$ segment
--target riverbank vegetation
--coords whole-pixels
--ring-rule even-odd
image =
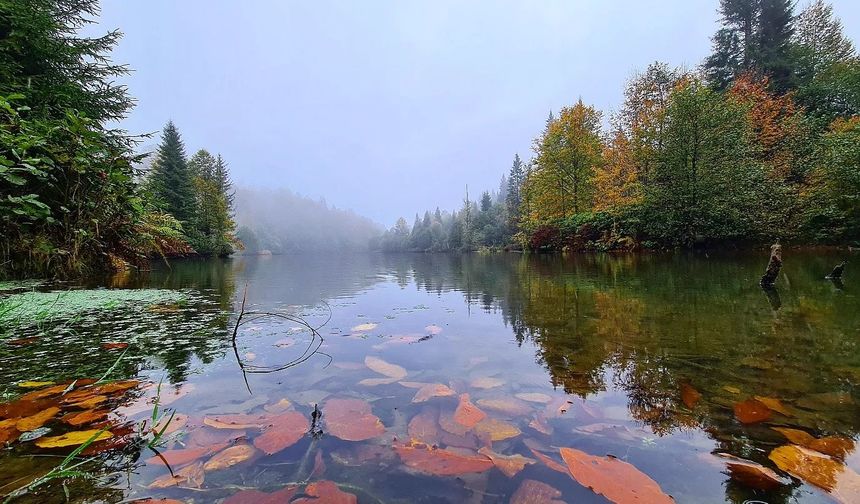
[[[795,16],[793,2],[782,0],[721,0],[722,26],[713,37],[713,53],[694,71],[657,62],[631,77],[625,86],[623,106],[609,117],[581,100],[552,114],[533,144],[533,157],[525,163],[517,156],[498,193],[483,193],[479,204],[466,196],[462,208],[452,213],[427,212],[410,227],[403,218],[375,244],[380,250],[463,250],[511,245],[529,249],[614,249],[750,245],[778,240],[810,244],[858,244],[860,235],[860,59],[829,4],[816,0]]]
[[[211,176],[201,164],[178,193],[184,205],[181,212],[159,182],[174,173],[166,157],[170,149],[161,150],[152,184],[142,184],[135,166],[142,158],[134,153],[139,138],[111,126],[128,114],[135,102],[118,79],[130,72],[127,66],[111,62],[109,55],[121,36],[117,30],[100,37],[85,37],[80,31],[98,15],[98,1],[40,0],[31,2],[5,2],[0,9],[0,215],[0,276],[75,276],[132,264],[142,265],[149,257],[196,252],[218,254],[228,253],[234,244],[229,213],[229,180],[223,162],[215,163]]]

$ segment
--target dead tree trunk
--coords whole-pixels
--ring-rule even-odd
[[[766,270],[760,281],[760,285],[765,288],[773,287],[777,279],[782,266],[781,244],[776,243],[771,246],[771,250],[770,259]]]

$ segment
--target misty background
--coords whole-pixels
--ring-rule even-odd
[[[626,78],[658,58],[672,66],[696,67],[711,50],[710,38],[718,27],[718,0],[619,1],[615,2],[549,1],[320,2],[155,0],[103,2],[100,24],[87,30],[95,32],[121,27],[125,35],[113,54],[114,61],[127,63],[135,70],[125,81],[139,105],[122,124],[130,133],[158,132],[169,118],[181,129],[188,153],[213,145],[228,161],[237,188],[237,221],[241,227],[252,214],[256,220],[280,200],[285,206],[272,216],[271,229],[288,222],[290,211],[304,216],[323,197],[330,208],[348,209],[388,228],[402,215],[411,223],[414,212],[438,206],[448,210],[460,207],[467,183],[474,194],[496,187],[516,152],[528,160],[534,135],[541,130],[548,113],[581,98],[608,114],[619,107]],[[860,39],[860,1],[834,0],[834,8],[850,38]],[[350,213],[349,222],[366,230],[368,223]],[[247,192],[264,189],[259,199]]]

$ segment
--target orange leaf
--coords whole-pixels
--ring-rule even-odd
[[[536,458],[549,468],[557,472],[567,475],[569,475],[569,472],[565,466],[539,451],[539,444],[533,440],[525,438],[524,443]]]
[[[70,406],[82,409],[93,409],[107,400],[107,396],[101,395],[97,395],[88,398],[84,400],[70,404]]]
[[[468,473],[483,472],[493,467],[493,462],[487,457],[473,453],[469,454],[460,453],[456,451],[435,448],[422,443],[411,442],[407,444],[395,443],[394,448],[405,465],[424,473],[442,476],[449,475],[458,475]]]
[[[21,395],[18,399],[18,401],[32,401],[60,395],[69,387],[66,383],[54,386],[37,390]]]
[[[765,405],[769,409],[777,412],[785,416],[793,416],[791,412],[783,405],[779,399],[761,396],[754,396],[754,399],[760,402]]]
[[[561,455],[566,464],[571,475],[577,482],[617,504],[640,503],[646,502],[650,504],[664,503],[669,504],[675,503],[670,496],[665,494],[655,481],[632,465],[612,457],[599,457],[571,448],[560,448]]]
[[[217,429],[238,429],[261,428],[271,424],[270,420],[262,415],[230,414],[210,417],[205,417],[203,421],[204,424]]]
[[[198,462],[187,466],[177,471],[174,475],[168,474],[153,481],[147,488],[154,489],[166,488],[174,486],[182,486],[192,488],[201,488],[205,480],[205,474],[202,462]]]
[[[203,467],[207,471],[213,471],[226,469],[254,458],[258,453],[254,447],[246,444],[242,444],[228,447],[222,451],[217,453],[206,462]]]
[[[385,428],[379,418],[372,414],[371,404],[363,400],[350,398],[346,399],[335,398],[326,401],[323,407],[324,419],[329,433],[341,439],[349,441],[361,441],[377,437],[385,432]]]
[[[272,422],[272,426],[254,440],[253,445],[268,455],[279,452],[295,444],[309,431],[310,427],[309,421],[303,414],[296,412],[286,412],[274,418]]]
[[[771,411],[766,405],[755,399],[748,399],[748,400],[735,404],[734,411],[736,418],[741,422],[745,424],[756,423],[764,421],[771,417]]]
[[[470,397],[468,393],[460,394],[460,401],[454,413],[454,420],[461,425],[470,428],[474,427],[475,425],[486,417],[486,413],[485,413],[470,401]]]
[[[164,464],[165,462],[171,466],[182,466],[189,463],[211,454],[211,453],[227,446],[226,442],[221,444],[197,448],[188,448],[172,450],[161,452],[160,456],[155,456],[146,460],[147,464]]]
[[[109,410],[87,410],[79,412],[69,413],[63,416],[61,420],[66,423],[75,426],[80,426],[90,424],[101,420],[108,416],[110,412]]]
[[[55,448],[60,447],[75,446],[83,444],[89,440],[94,436],[99,435],[94,439],[98,441],[110,438],[113,436],[111,432],[105,431],[98,434],[99,430],[87,430],[83,431],[75,431],[66,433],[60,436],[46,437],[39,438],[35,442],[36,446],[43,448]]]
[[[769,454],[769,458],[782,470],[806,482],[832,492],[841,484],[843,487],[857,481],[858,477],[857,473],[831,458],[818,452],[794,445],[784,445],[775,449]]]
[[[546,417],[541,413],[537,413],[534,418],[530,421],[528,425],[532,428],[541,433],[547,435],[552,435],[554,429],[548,423]]]
[[[520,485],[516,491],[512,496],[508,504],[564,504],[564,501],[556,499],[562,495],[560,491],[549,485],[538,481],[526,479]]]
[[[854,448],[855,444],[853,440],[849,438],[831,436],[822,438],[816,438],[804,431],[790,428],[773,427],[772,429],[783,434],[790,441],[796,444],[840,459],[844,458],[846,454]]]
[[[34,415],[19,419],[15,426],[18,431],[23,432],[34,430],[42,426],[54,417],[61,410],[57,407],[50,407]]]
[[[295,485],[291,485],[272,493],[267,493],[256,490],[243,490],[236,493],[224,500],[222,504],[281,504],[289,502],[298,491],[299,487]]]
[[[504,455],[497,453],[486,447],[482,447],[478,452],[480,454],[490,458],[494,465],[504,474],[509,478],[513,477],[525,468],[526,465],[535,464],[536,461],[518,454],[510,455]]]
[[[416,393],[412,400],[413,403],[417,403],[424,402],[434,397],[443,397],[455,395],[455,391],[445,385],[436,383],[434,384],[428,384],[421,387]]]

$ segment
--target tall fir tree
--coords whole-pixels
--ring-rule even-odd
[[[186,228],[193,227],[193,221],[196,211],[196,199],[192,176],[188,166],[184,145],[177,129],[173,122],[169,121],[164,128],[161,141],[149,181],[152,193],[161,208],[172,215],[183,224]]]
[[[521,190],[525,175],[524,172],[523,164],[518,154],[515,155],[508,177],[508,183],[505,201],[507,208],[509,218],[512,225],[517,221],[521,202]]]
[[[229,174],[229,170],[227,164],[219,153],[216,158],[215,163],[215,167],[213,177],[221,193],[226,199],[229,208],[231,212],[234,210],[235,193],[233,189],[232,181]]]
[[[758,69],[761,74],[768,77],[773,88],[779,92],[787,92],[794,84],[794,64],[791,54],[791,41],[794,29],[793,0],[760,0],[760,10],[756,44],[756,60]]]

